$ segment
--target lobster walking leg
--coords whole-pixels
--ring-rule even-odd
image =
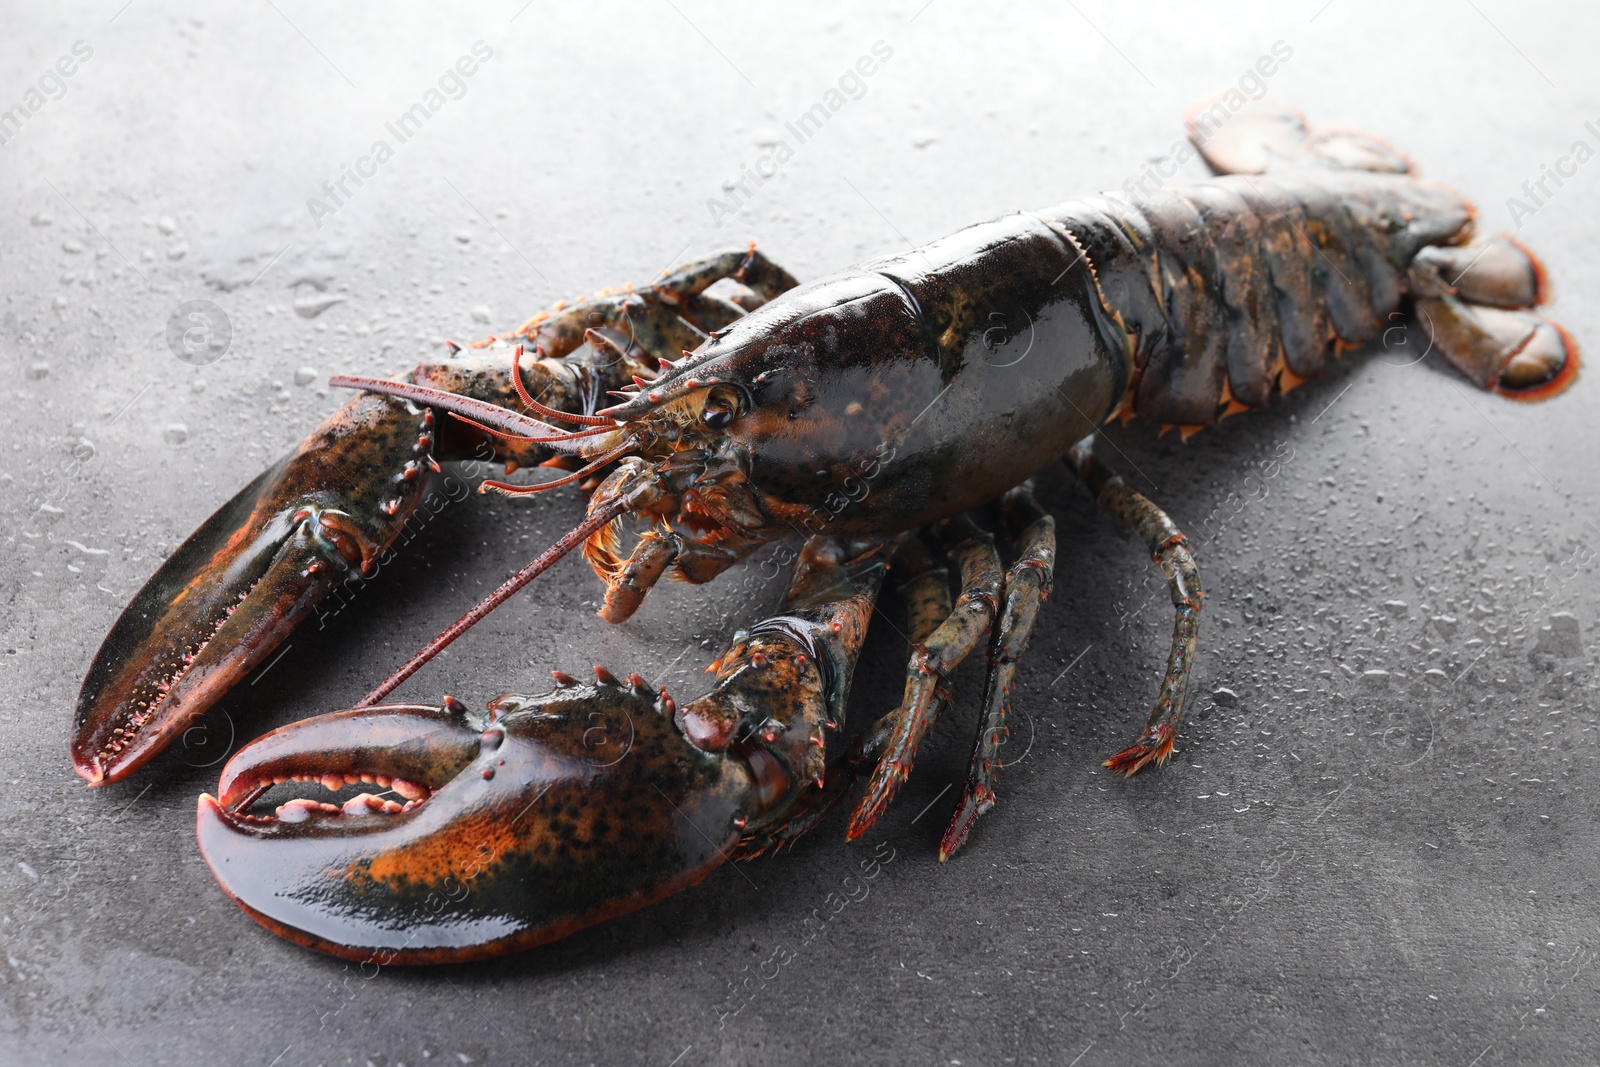
[[[950,588],[948,567],[930,551],[925,541],[917,534],[905,541],[892,560],[891,569],[901,571],[895,592],[907,609],[907,640],[914,645],[924,643],[952,613],[954,606]],[[881,752],[893,731],[899,713],[897,709],[880,718],[869,733],[860,754]],[[933,702],[930,706],[930,717],[935,721],[948,707],[951,697],[947,686],[942,679],[935,689]]]
[[[930,549],[919,533],[913,533],[903,541],[891,561],[891,571],[899,575],[894,591],[907,609],[907,630],[904,636],[914,647],[924,644],[952,614],[954,606],[950,588],[948,567]],[[851,764],[863,773],[870,773],[876,757],[887,746],[900,718],[900,708],[881,716],[858,742]],[[936,721],[948,706],[951,694],[942,678],[934,689],[934,695],[929,707],[929,718]]]
[[[646,288],[604,292],[534,315],[506,340],[524,340],[539,354],[558,358],[577,349],[596,327],[605,327],[624,338],[623,353],[645,352],[653,361],[675,361],[682,352],[699,346],[709,333],[722,328],[745,312],[798,285],[797,279],[753,247],[713,254],[672,269]],[[740,287],[731,301],[708,296],[705,290],[721,280],[731,280]]]
[[[1028,642],[1041,605],[1051,590],[1056,546],[1055,523],[1033,497],[1030,481],[1009,491],[1001,502],[1002,516],[1009,535],[1020,546],[1020,557],[1006,572],[1002,605],[992,636],[983,707],[965,787],[940,844],[939,855],[941,862],[952,856],[968,836],[978,818],[995,807],[993,783],[1001,764],[1000,750],[1009,732],[1004,722],[1009,710],[1009,697],[1019,660]]]
[[[914,643],[924,642],[951,613],[953,605],[950,593],[948,569],[934,557],[920,537],[911,537],[897,553],[892,562],[892,568],[903,573],[896,585],[897,594],[905,604],[908,612],[908,639]]]
[[[1176,616],[1168,662],[1156,702],[1148,714],[1146,726],[1134,744],[1110,757],[1104,765],[1129,777],[1153,761],[1159,766],[1171,755],[1194,660],[1203,593],[1196,564],[1185,537],[1159,507],[1129,486],[1092,453],[1092,438],[1074,447],[1067,460],[1098,505],[1126,523],[1145,543],[1166,577]]]
[[[948,551],[960,568],[962,589],[949,616],[926,640],[914,646],[907,669],[907,680],[902,703],[889,719],[890,728],[865,791],[852,814],[846,836],[852,841],[868,831],[908,776],[918,746],[934,722],[941,702],[937,690],[992,627],[998,610],[1004,572],[991,535],[980,530],[965,516],[942,523],[940,536],[952,545]],[[864,747],[864,755],[871,756],[878,746],[876,737]]]

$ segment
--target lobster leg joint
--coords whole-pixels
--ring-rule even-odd
[[[1092,453],[1092,438],[1076,445],[1067,460],[1099,506],[1121,520],[1145,543],[1166,579],[1176,615],[1167,665],[1157,699],[1147,717],[1147,723],[1136,742],[1105,761],[1104,765],[1129,777],[1153,762],[1159,765],[1171,756],[1196,651],[1199,618],[1203,594],[1197,565],[1183,535],[1161,508],[1133,489]]]

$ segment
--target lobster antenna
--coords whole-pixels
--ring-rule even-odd
[[[336,375],[329,378],[329,386],[356,389],[398,397],[474,419],[512,434],[537,436],[561,450],[560,446],[571,441],[573,433],[499,406],[432,387],[363,376]],[[578,446],[571,443],[570,449],[576,451]]]
[[[608,524],[627,509],[627,497],[618,497],[590,515],[580,524],[482,600],[414,655],[358,703],[354,707],[358,709],[374,706],[466,631],[593,534]]]
[[[532,443],[542,443],[563,442],[604,435],[615,431],[617,427],[613,425],[606,427],[596,427],[575,431],[561,431],[558,436],[526,436],[507,432],[487,425],[467,416],[450,411],[450,417],[486,433],[505,440]]]

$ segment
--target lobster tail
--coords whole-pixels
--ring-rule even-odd
[[[1191,432],[1323,374],[1330,356],[1377,342],[1409,302],[1441,356],[1482,388],[1529,400],[1554,394],[1571,382],[1578,366],[1577,350],[1564,330],[1529,310],[1543,299],[1543,270],[1529,252],[1508,238],[1472,239],[1473,206],[1448,186],[1416,177],[1409,159],[1376,137],[1348,130],[1312,131],[1298,112],[1266,101],[1233,111],[1223,102],[1206,102],[1189,111],[1188,128],[1197,151],[1222,177],[1202,184],[1165,186],[1153,171],[1115,191],[1046,213],[1079,241],[1095,268],[1101,299],[1128,334],[1133,375],[1115,414],[1125,419],[1138,415]]]
[[[1479,387],[1519,399],[1542,399],[1564,390],[1575,379],[1579,363],[1577,347],[1562,327],[1528,310],[1544,302],[1546,285],[1543,267],[1531,252],[1505,235],[1470,241],[1471,227],[1467,225],[1415,251],[1405,269],[1404,291],[1413,297],[1413,307],[1435,350]],[[1219,173],[1237,176],[1315,170],[1415,175],[1417,169],[1406,157],[1382,140],[1362,132],[1339,129],[1312,131],[1299,111],[1265,100],[1234,114],[1220,101],[1207,101],[1191,109],[1186,117],[1189,136],[1204,159]],[[1393,218],[1380,210],[1365,234],[1383,234]],[[1373,198],[1357,194],[1343,202],[1354,216]],[[1340,339],[1356,341],[1340,329]]]
[[[1460,246],[1426,248],[1413,261],[1409,275],[1415,311],[1433,345],[1444,358],[1480,387],[1518,400],[1539,400],[1560,393],[1576,379],[1579,363],[1578,350],[1570,335],[1559,325],[1528,309],[1542,304],[1546,290],[1544,269],[1532,253],[1510,238],[1498,235]]]

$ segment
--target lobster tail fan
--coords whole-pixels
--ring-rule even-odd
[[[1219,174],[1256,174],[1289,169],[1359,170],[1379,173],[1414,174],[1414,167],[1404,155],[1377,137],[1357,131],[1334,128],[1313,132],[1300,111],[1270,100],[1249,101],[1236,91],[1196,103],[1185,115],[1188,136],[1211,168]]]

